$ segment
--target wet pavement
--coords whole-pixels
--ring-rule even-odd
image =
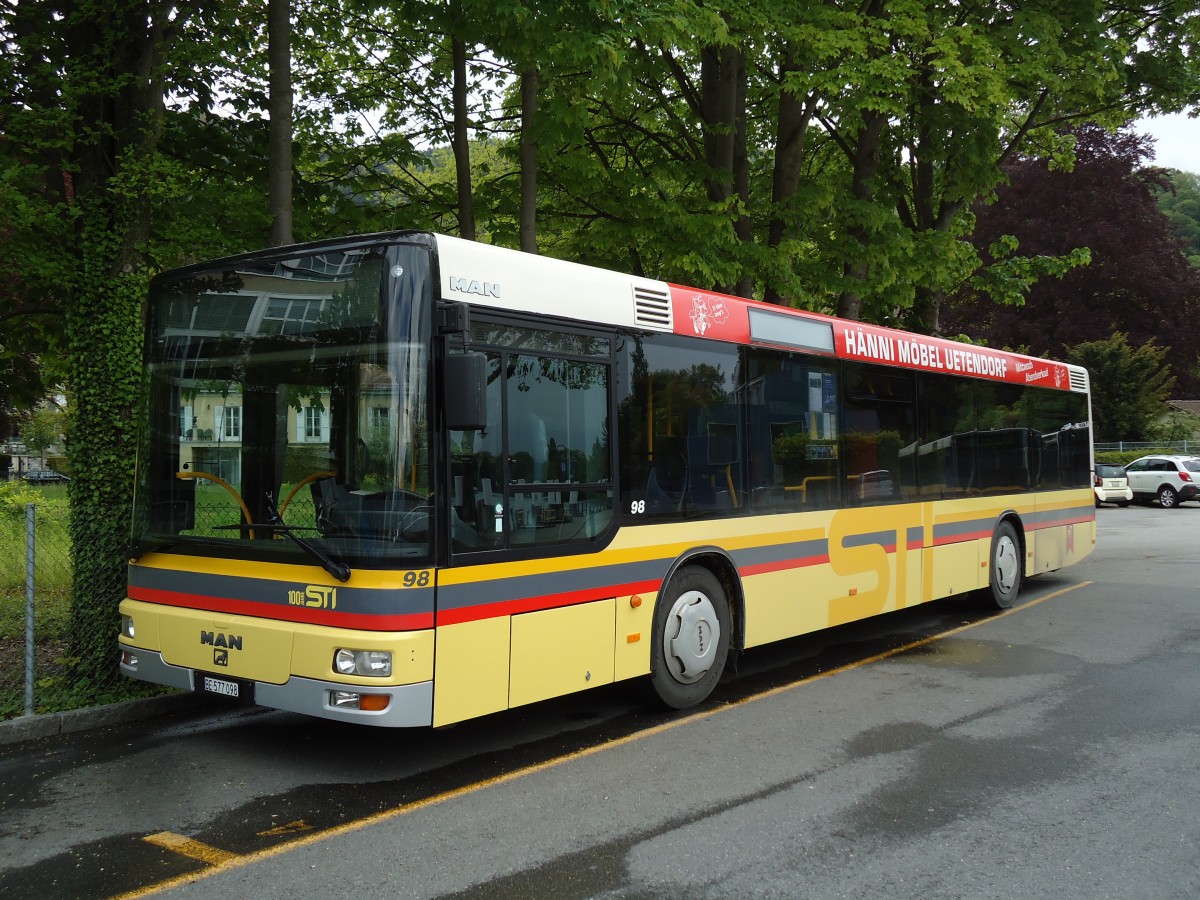
[[[0,748],[0,896],[101,897],[154,889],[173,896],[330,896],[632,897],[637,896],[986,897],[991,896],[1184,897],[1200,895],[1200,647],[1200,591],[1195,584],[1200,508],[1099,510],[1101,547],[1084,565],[1030,582],[1012,615],[984,616],[963,600],[942,602],[749,653],[703,709],[685,714],[660,714],[621,685],[436,731],[379,731],[255,709],[189,713]]]

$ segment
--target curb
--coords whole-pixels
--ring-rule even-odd
[[[7,745],[61,735],[81,732],[121,723],[133,722],[174,713],[198,711],[212,706],[211,701],[189,693],[132,700],[83,709],[19,717],[0,722],[0,745]]]

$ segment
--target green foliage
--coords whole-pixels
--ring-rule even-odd
[[[1186,244],[1185,252],[1192,267],[1200,270],[1200,174],[1173,170],[1170,174],[1170,190],[1161,189],[1156,192],[1158,205],[1171,224],[1174,230]]]
[[[40,457],[44,457],[46,450],[64,438],[66,429],[65,417],[63,411],[52,405],[43,405],[35,410],[28,420],[21,427],[20,436],[27,448]]]
[[[1093,433],[1097,441],[1142,441],[1158,439],[1156,431],[1159,420],[1170,410],[1166,403],[1174,382],[1169,366],[1163,362],[1165,351],[1152,343],[1132,347],[1124,333],[1119,332],[1106,340],[1081,343],[1069,348],[1066,355],[1068,361],[1089,369],[1092,389]]]
[[[988,248],[992,263],[976,269],[969,280],[969,289],[985,295],[995,303],[1012,306],[1023,306],[1031,289],[1040,281],[1047,278],[1061,279],[1072,269],[1090,264],[1092,255],[1088,247],[1076,247],[1064,255],[1058,256],[1039,254],[1030,256],[1017,254],[1019,242],[1013,235],[1003,235]]]
[[[28,504],[41,504],[45,502],[45,498],[41,490],[23,481],[0,482],[0,516],[11,518],[19,518],[23,521],[26,514],[25,510]]]
[[[1171,455],[1183,452],[1181,447],[1172,447],[1166,443],[1159,447],[1152,444],[1138,449],[1097,451],[1094,455],[1096,463],[1105,463],[1125,466],[1137,459],[1149,455]],[[1189,454],[1197,449],[1189,445]]]
[[[346,0],[332,16],[327,4],[294,0],[295,232],[298,240],[400,227],[456,232],[460,213],[452,143],[452,46],[465,46],[474,220],[481,240],[519,246],[519,140],[532,139],[538,147],[538,244],[548,254],[699,286],[728,286],[826,312],[853,294],[864,318],[936,329],[939,298],[966,281],[1007,303],[1019,303],[1035,280],[1082,264],[1084,250],[1017,258],[1012,245],[981,273],[981,253],[969,244],[972,201],[998,189],[1003,161],[1021,151],[1070,167],[1073,147],[1056,129],[1064,121],[1117,118],[1194,101],[1197,15],[1191,10],[1063,4],[994,7],[901,0],[887,4],[588,0],[575,4]],[[267,229],[265,19],[261,6],[239,3],[147,7],[133,0],[70,4],[23,0],[0,6],[0,239],[0,410],[25,409],[61,380],[71,389],[72,537],[77,555],[69,671],[82,680],[112,668],[111,646],[124,579],[138,408],[141,310],[148,278],[159,269],[261,246]],[[744,68],[744,105],[718,116],[707,63],[728,49]],[[536,64],[541,86],[534,124],[522,135],[516,76]],[[718,163],[708,150],[735,132],[744,133],[745,162]]]
[[[1171,442],[1200,439],[1200,417],[1182,410],[1175,409],[1167,414],[1151,431],[1153,440],[1159,440]]]

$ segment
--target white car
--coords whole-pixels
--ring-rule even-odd
[[[1186,501],[1200,499],[1200,458],[1180,455],[1152,455],[1139,458],[1125,467],[1130,486],[1136,500],[1151,502],[1156,501],[1164,508],[1173,508]]]
[[[1112,464],[1096,463],[1094,470],[1094,484],[1095,504],[1098,508],[1104,503],[1113,503],[1125,508],[1133,498],[1133,492],[1130,486],[1125,469],[1119,465]]]

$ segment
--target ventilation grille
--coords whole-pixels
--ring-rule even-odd
[[[1070,383],[1072,391],[1086,392],[1089,386],[1088,379],[1088,374],[1086,370],[1082,370],[1071,368],[1069,369]]]
[[[635,323],[641,326],[658,330],[670,331],[673,327],[672,311],[669,291],[644,285],[633,285]]]

